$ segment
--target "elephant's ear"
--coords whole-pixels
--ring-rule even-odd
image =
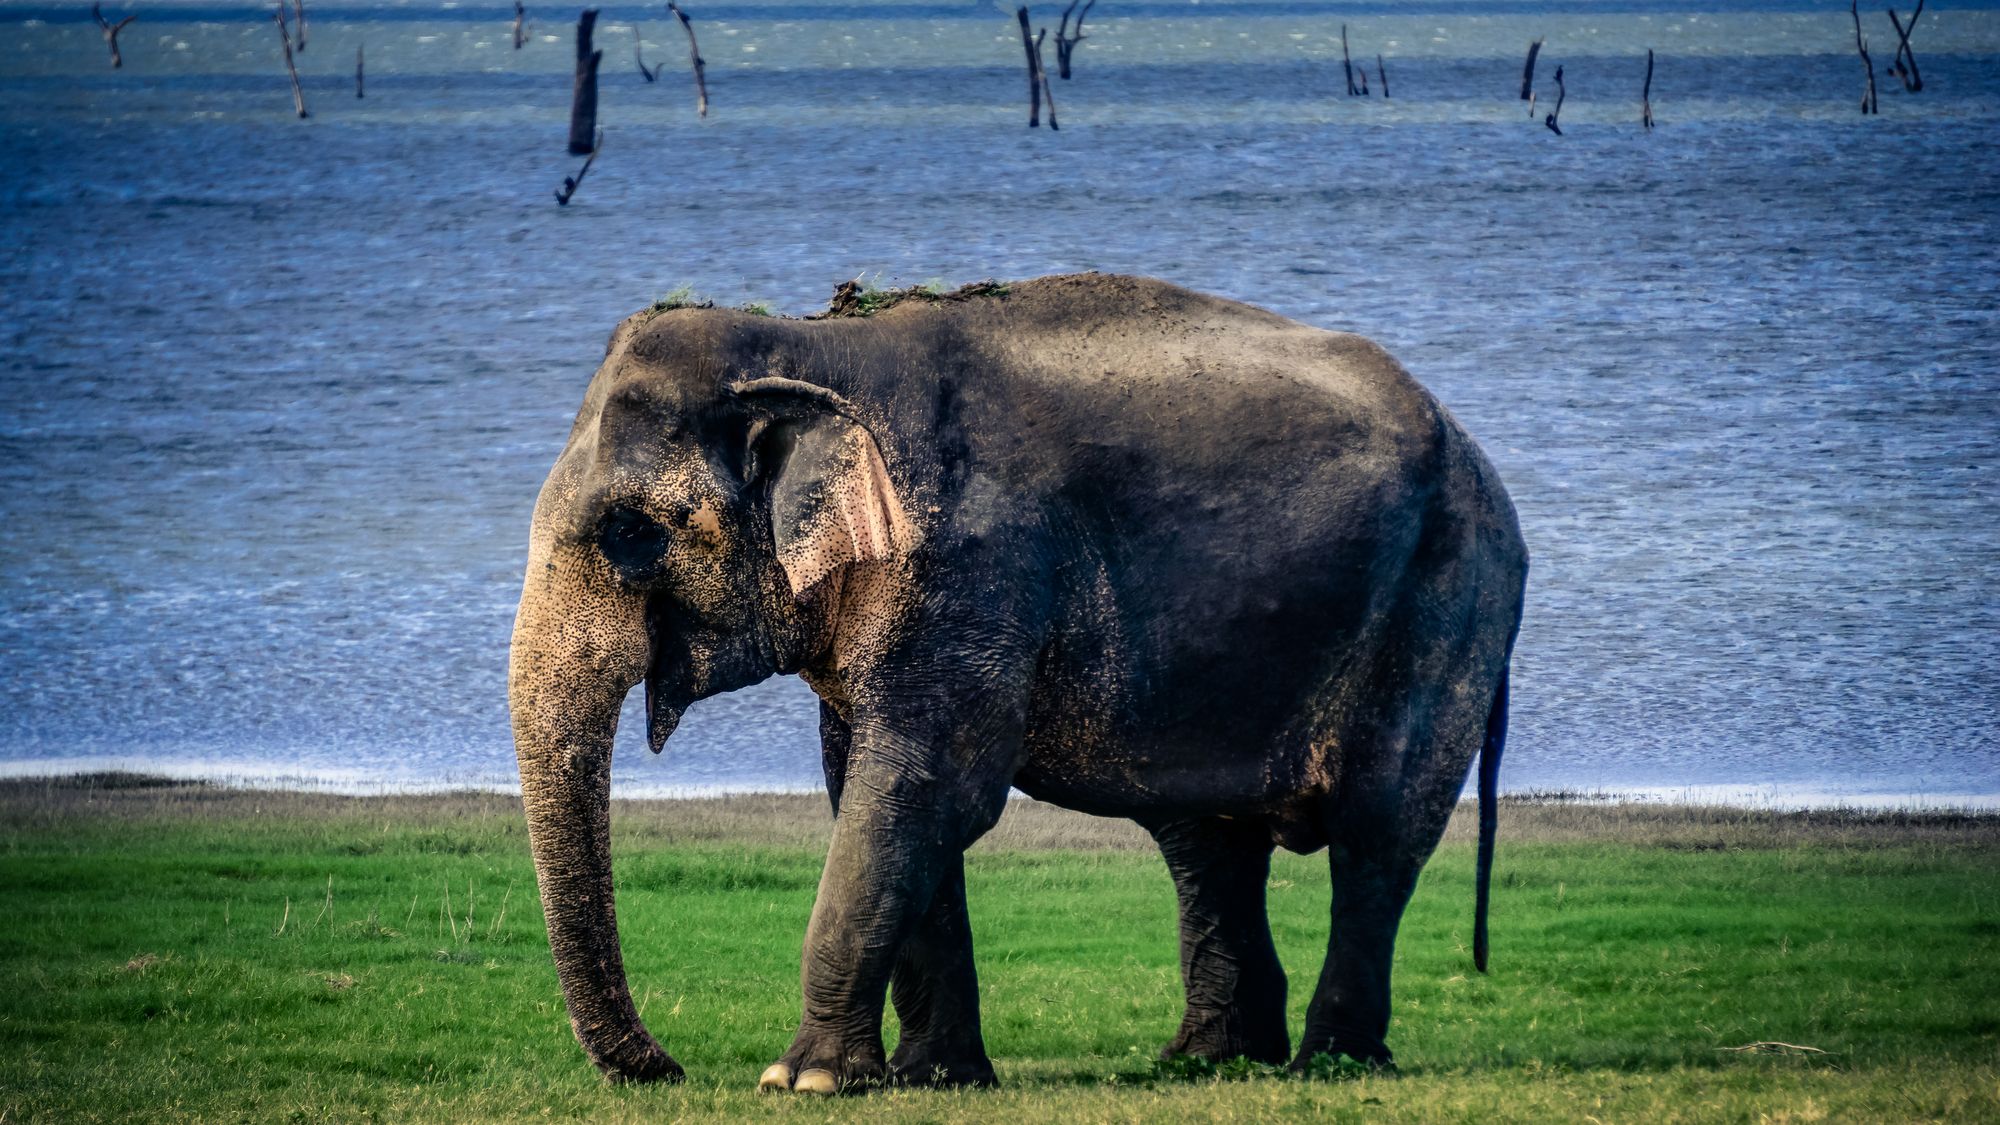
[[[853,417],[847,403],[834,393],[790,378],[772,377],[735,385],[733,389],[763,417],[753,432],[749,473],[756,481],[768,481],[773,537],[777,554],[795,596],[802,597],[834,572],[853,564],[894,560],[906,552],[913,537],[911,525],[872,433]]]

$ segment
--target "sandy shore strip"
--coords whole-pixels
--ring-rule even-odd
[[[89,821],[318,822],[331,830],[404,820],[519,838],[525,849],[525,825],[516,797],[478,791],[361,795],[246,788],[128,773],[0,779],[0,824],[19,832]],[[1784,847],[1810,842],[1863,846],[1919,843],[2000,847],[2000,813],[1971,809],[1774,809],[1719,805],[1605,800],[1593,795],[1545,794],[1502,798],[1501,841],[1600,842],[1689,850]],[[613,826],[621,841],[644,845],[726,841],[781,846],[824,847],[832,820],[824,794],[749,794],[705,797],[614,799]],[[998,826],[974,846],[987,851],[1152,850],[1152,840],[1132,821],[1097,817],[1024,798],[1012,801]],[[1446,842],[1475,839],[1477,810],[1470,801],[1461,804],[1448,829]]]

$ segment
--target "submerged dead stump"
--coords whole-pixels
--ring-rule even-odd
[[[520,0],[516,0],[514,7],[515,16],[512,26],[512,34],[513,48],[517,51],[521,49],[525,41],[525,10]]]
[[[294,49],[301,54],[306,49],[307,41],[307,23],[303,0],[294,0],[295,15],[293,37]]]
[[[1378,52],[1378,76],[1382,89],[1382,96],[1386,101],[1390,96],[1389,85],[1386,76],[1386,70],[1382,57]]]
[[[1545,40],[1539,37],[1531,42],[1526,57],[1520,90],[1520,100],[1531,102],[1531,113],[1534,99],[1533,84],[1537,58]]]
[[[365,98],[364,83],[364,64],[363,49],[362,45],[357,45],[355,80],[355,98],[360,99]]]
[[[586,155],[595,153],[595,123],[598,95],[598,70],[603,53],[591,46],[598,9],[586,7],[580,15],[576,33],[576,57],[568,151],[574,155]]]
[[[1566,94],[1564,82],[1564,69],[1560,64],[1555,73],[1554,79],[1558,87],[1558,100],[1553,112],[1546,116],[1544,123],[1547,128],[1559,136],[1563,134],[1559,126],[1559,116]]]
[[[92,14],[108,47],[112,69],[122,68],[122,55],[117,41],[118,33],[137,19],[137,14],[129,15],[115,24],[108,21],[101,12],[101,5],[93,2]]]

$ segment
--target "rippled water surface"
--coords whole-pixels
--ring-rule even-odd
[[[1505,779],[1512,788],[1778,786],[1834,794],[2000,794],[2000,505],[1993,476],[2000,445],[2000,10],[1928,6],[1915,39],[1926,90],[1909,96],[1885,72],[1894,37],[1882,15],[1866,16],[1883,112],[1863,119],[1851,17],[1832,4],[1761,0],[1706,14],[1666,0],[1098,4],[1071,82],[1055,82],[1062,131],[1026,131],[1021,52],[1011,19],[990,5],[788,3],[693,7],[709,68],[713,115],[695,120],[684,43],[662,9],[607,7],[601,22],[605,151],[571,206],[559,209],[574,10],[531,5],[530,43],[514,52],[502,7],[314,4],[302,70],[313,119],[293,120],[274,26],[251,6],[145,4],[114,72],[84,7],[0,5],[0,771],[89,764],[395,786],[512,781],[503,668],[529,509],[614,322],[675,286],[804,313],[858,272],[905,284],[1093,269],[1153,274],[1380,339],[1447,402],[1502,468],[1535,554]],[[796,681],[777,681],[698,706],[662,760],[647,756],[632,723],[616,769],[623,788],[805,787],[818,781],[812,698]],[[1523,47],[1544,34],[1537,113],[1566,71],[1560,138],[1516,99]],[[1341,23],[1358,60],[1384,59],[1391,99],[1343,97]],[[1657,50],[1653,133],[1636,124],[1646,48]],[[663,78],[648,86],[630,59],[640,37]],[[352,97],[355,49],[366,48],[367,98]]]

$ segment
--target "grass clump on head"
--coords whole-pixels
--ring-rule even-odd
[[[650,304],[644,311],[644,315],[649,319],[662,313],[679,309],[690,308],[704,309],[714,307],[713,301],[697,293],[691,284],[682,284],[671,290]]]

